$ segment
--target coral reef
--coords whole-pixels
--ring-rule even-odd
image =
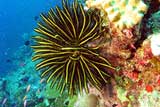
[[[46,80],[45,79],[41,79],[39,76],[40,74],[35,71],[34,67],[36,64],[36,62],[32,62],[31,58],[32,54],[32,51],[30,47],[25,45],[24,46],[18,47],[17,51],[13,53],[12,57],[11,58],[13,63],[15,67],[13,71],[11,71],[4,77],[0,78],[0,105],[3,107],[24,107],[24,103],[26,106],[27,107],[46,107],[50,106],[55,107],[67,107],[68,103],[66,105],[65,103],[66,99],[68,99],[67,93],[62,95],[54,88],[51,89],[48,83],[47,86],[45,82]],[[26,36],[24,40],[30,40],[30,35],[36,34],[32,32],[28,34],[26,32],[25,35]]]
[[[160,99],[160,87],[159,83],[160,79],[160,71],[159,66],[160,62],[159,51],[159,46],[158,42],[160,35],[156,32],[160,32],[158,28],[159,22],[158,23],[159,18],[158,11],[155,18],[155,15],[153,19],[153,14],[149,12],[154,12],[153,7],[149,7],[149,10],[142,21],[142,16],[133,26],[125,27],[119,27],[115,26],[114,21],[110,19],[109,15],[112,16],[108,11],[112,6],[117,6],[115,1],[110,2],[110,1],[97,0],[91,1],[93,0],[88,0],[86,3],[88,7],[97,8],[102,11],[102,16],[104,19],[104,11],[108,12],[105,18],[108,17],[107,22],[108,20],[106,27],[108,27],[108,31],[105,38],[102,39],[109,38],[105,41],[97,42],[98,44],[101,43],[103,44],[100,52],[102,56],[106,57],[113,66],[120,66],[120,70],[117,72],[110,70],[114,75],[114,79],[110,84],[112,88],[110,90],[106,90],[109,86],[107,85],[99,91],[92,87],[89,88],[89,94],[93,94],[97,96],[100,100],[97,100],[103,104],[99,107],[112,107],[110,106],[119,107],[155,107],[153,106],[159,107]],[[145,27],[142,25],[148,25],[152,27],[149,27],[144,31]],[[151,31],[158,34],[149,35]],[[131,22],[137,19],[133,17],[131,17],[134,19],[130,19]],[[149,0],[148,3],[153,4]],[[140,23],[140,26],[135,24]],[[107,3],[107,10],[105,7]],[[146,16],[151,16],[151,18],[147,17]],[[148,22],[144,24],[147,20]],[[93,45],[95,44],[97,43],[93,43]],[[112,94],[112,96],[108,95]],[[129,1],[135,1],[131,0]],[[154,27],[153,26],[158,26]]]
[[[48,14],[42,15],[42,20],[39,24],[37,31],[43,34],[45,33],[47,36],[43,35],[33,37],[37,40],[35,44],[31,39],[31,35],[38,35],[34,32],[22,34],[24,41],[24,45],[18,48],[16,52],[7,61],[13,64],[14,66],[13,72],[9,72],[6,76],[0,79],[0,103],[2,107],[160,107],[160,48],[159,44],[160,36],[159,7],[158,0],[145,0],[144,2],[149,6],[147,11],[146,5],[140,0],[121,0],[107,0],[87,0],[87,5],[82,0],[78,0],[84,5],[75,5],[75,1],[71,10],[68,6],[64,6],[68,9],[61,11],[58,7],[53,11],[51,10]],[[46,51],[43,46],[48,46],[49,43],[52,43],[48,49],[52,49],[52,51],[58,51],[59,53],[70,52],[73,54],[67,54],[72,61],[65,63],[65,71],[69,73],[66,81],[65,75],[62,75],[64,84],[68,87],[64,89],[62,95],[55,86],[59,82],[55,80],[55,84],[50,88],[51,82],[47,83],[47,78],[40,78],[41,74],[34,69],[35,66],[42,67],[42,72],[48,68],[43,68],[43,57],[41,61],[32,62],[31,57],[35,55],[30,47],[32,45],[43,44],[42,47],[33,47],[38,54],[41,51]],[[115,15],[123,11],[128,8],[128,11],[135,12],[135,16],[140,14],[136,12],[142,11],[146,13],[145,16],[135,17],[129,17],[130,21],[125,24],[120,22],[127,18],[127,10],[121,17]],[[77,35],[81,33],[81,37],[85,36],[86,39],[82,39],[79,43],[86,44],[79,48],[74,43],[75,38],[70,39],[67,35],[57,36],[65,33],[63,31],[76,37],[73,30],[79,27],[81,28],[75,30]],[[68,90],[72,85],[70,79],[75,67],[78,72],[74,80],[75,84],[72,91],[73,95],[68,96]],[[69,17],[74,17],[76,19],[75,13],[80,14],[76,23],[72,22],[67,14],[67,10],[72,15]],[[59,62],[64,59],[63,56],[56,56],[56,60],[50,60],[49,63]],[[46,71],[49,75],[56,71],[61,74],[63,72],[58,72],[60,68],[56,68],[51,70]],[[121,4],[118,7],[118,2],[124,3],[122,10],[120,9],[116,10]],[[88,29],[89,31],[82,34],[82,29],[87,31],[86,26],[90,26]],[[61,25],[65,29],[61,30],[55,25]],[[84,75],[80,74],[86,69],[85,75],[87,79],[85,81]],[[86,6],[93,7],[86,10],[81,6]],[[54,37],[55,31],[62,32],[58,34]],[[33,58],[40,58],[44,53],[42,52],[39,56]],[[79,57],[81,55],[85,56],[86,59]],[[91,22],[88,19],[92,17],[94,17]],[[113,20],[112,19],[119,17],[121,19]],[[59,46],[67,46],[64,48],[59,48]],[[86,94],[85,84],[87,88],[88,92]],[[84,21],[84,17],[87,17],[85,24]],[[63,83],[59,83],[60,87],[62,87]],[[90,36],[92,29],[94,33]],[[81,50],[82,47],[88,50]],[[76,95],[74,90],[78,90]],[[133,7],[137,4],[138,8]],[[129,5],[131,6],[131,10],[129,10]],[[101,84],[99,88],[95,87]],[[66,21],[62,20],[67,17]],[[90,70],[93,75],[89,74]],[[128,1],[128,5],[124,4]],[[134,1],[136,3],[129,4]],[[87,52],[87,56],[83,54]],[[107,79],[107,83],[103,81]],[[153,4],[156,4],[154,9]],[[64,40],[69,43],[64,43]],[[74,65],[76,61],[77,66]],[[106,76],[105,73],[110,75]],[[103,5],[99,4],[103,2]],[[81,22],[78,25],[77,22]],[[129,22],[135,22],[132,24]],[[72,29],[66,29],[67,27]],[[102,72],[103,76],[100,76]],[[82,14],[87,13],[87,15]],[[78,6],[80,7],[73,7]]]
[[[141,56],[137,58],[135,56],[131,62],[133,61],[135,63],[132,63],[135,68],[129,69],[130,67],[130,65],[126,65],[126,67],[131,71],[122,71],[120,72],[125,73],[119,77],[119,76],[116,77],[117,81],[113,81],[109,86],[108,85],[104,87],[105,88],[100,91],[99,91],[92,87],[90,87],[90,91],[89,94],[93,94],[97,96],[102,105],[99,107],[110,107],[114,105],[118,106],[119,107],[159,107],[160,97],[160,91],[159,93],[160,87],[159,82],[160,76],[159,67],[160,61],[156,58],[152,56],[153,57],[148,57],[148,55],[146,52],[144,57],[143,53],[148,47],[146,43],[144,43],[143,48],[139,48],[136,54],[142,53],[142,56]],[[134,70],[139,70],[139,72],[135,72]],[[143,59],[145,56],[146,60]],[[113,88],[109,88],[109,87],[111,87]],[[150,55],[150,50],[149,53]]]
[[[93,7],[95,8],[102,9],[104,13],[105,12],[107,13],[107,17],[106,18],[108,17],[109,21],[113,23],[115,27],[120,28],[118,29],[130,28],[132,27],[141,21],[144,15],[144,14],[147,10],[147,5],[141,0],[87,0],[86,3],[89,8]]]

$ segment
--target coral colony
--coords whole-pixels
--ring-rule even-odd
[[[85,0],[85,2],[78,0],[73,0],[73,2],[69,2],[69,0],[62,0],[62,6],[52,8],[46,13],[41,14],[37,21],[38,25],[33,34],[33,41],[28,38],[26,38],[24,46],[20,48],[18,52],[15,53],[15,57],[12,63],[16,62],[15,64],[19,67],[16,71],[10,74],[5,78],[0,81],[1,90],[5,90],[0,95],[1,104],[5,107],[160,107],[160,29],[160,2],[157,0]],[[155,2],[159,4],[154,7]],[[11,86],[13,90],[9,90]],[[32,55],[32,60],[29,59]]]
[[[108,91],[112,100],[113,97],[122,100],[120,104],[117,100],[112,101],[112,104],[119,107],[134,106],[138,106],[143,105],[136,100],[142,92],[144,90],[149,93],[159,90],[159,85],[157,85],[153,78],[156,78],[157,84],[160,79],[159,66],[160,62],[159,53],[160,52],[156,38],[158,39],[159,35],[154,35],[142,42],[138,42],[142,37],[140,29],[141,22],[144,15],[147,11],[148,7],[142,0],[87,0],[86,3],[87,8],[85,8],[75,0],[72,4],[68,3],[67,0],[63,0],[62,5],[63,3],[62,10],[58,7],[49,11],[47,15],[41,15],[42,21],[38,23],[38,28],[34,29],[40,35],[32,37],[35,39],[36,45],[32,46],[35,52],[33,60],[41,59],[41,62],[38,63],[36,67],[38,70],[43,68],[41,77],[47,78],[47,82],[51,82],[51,86],[63,91],[67,90],[70,96],[77,95],[78,92],[81,97],[84,89],[86,97],[79,98],[90,100],[96,98],[96,102],[103,101],[105,106],[111,106],[106,104],[109,100],[104,100],[106,95],[102,95]],[[120,90],[124,90],[126,98],[124,102],[118,92]],[[80,100],[75,103],[82,106],[84,102]],[[93,107],[92,102],[87,103],[86,107]],[[113,89],[118,86],[118,90]],[[93,106],[98,107],[98,104]],[[100,99],[97,98],[99,94]],[[90,91],[92,90],[98,90],[96,91]],[[103,106],[100,103],[99,106]],[[106,88],[109,90],[104,90]]]
[[[131,28],[136,24],[141,21],[141,20],[144,15],[145,12],[146,14],[147,9],[147,5],[144,4],[142,0],[87,0],[86,3],[89,8],[93,7],[96,8],[103,10],[105,12],[102,14],[106,14],[108,15],[104,18],[108,18],[110,22],[112,22],[115,26],[116,27],[120,29],[129,28]]]

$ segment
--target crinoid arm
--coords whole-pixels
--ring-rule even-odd
[[[48,14],[41,14],[42,21],[38,22],[38,26],[35,30],[39,35],[33,37],[35,44],[32,48],[34,49],[35,54],[32,59],[33,61],[40,60],[38,64],[36,65],[36,69],[42,71],[41,78],[47,78],[47,82],[51,82],[51,87],[55,86],[59,89],[61,93],[67,88],[69,95],[73,95],[84,90],[88,93],[88,82],[94,86],[99,90],[105,82],[106,84],[110,77],[112,76],[107,72],[105,68],[116,69],[107,61],[108,60],[99,54],[96,48],[87,47],[86,44],[98,38],[102,35],[103,28],[101,27],[102,21],[101,17],[96,12],[92,11],[85,11],[82,5],[75,0],[73,3],[68,3],[68,0],[62,0],[62,8],[58,7],[58,6],[48,12]]]

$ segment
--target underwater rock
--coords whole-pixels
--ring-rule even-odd
[[[142,35],[141,40],[140,42],[142,43],[146,38],[147,40],[147,37],[153,33],[159,32],[160,25],[159,21],[160,19],[160,15],[158,11],[160,8],[160,3],[156,3],[159,1],[157,0],[147,0],[143,1],[146,2],[149,6],[147,13],[145,14],[141,22],[140,27],[141,37]]]
[[[99,102],[99,100],[97,96],[93,94],[88,94],[90,95],[83,95],[78,97],[80,98],[78,98],[76,103],[75,103],[74,107],[99,107]],[[100,107],[104,107],[102,106],[100,106]]]
[[[150,27],[151,27],[152,32],[155,33],[160,33],[160,11],[155,12],[157,13],[153,13],[149,19],[149,23],[148,21]],[[159,6],[159,8],[160,8],[160,7]]]

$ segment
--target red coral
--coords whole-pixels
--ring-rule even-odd
[[[134,71],[132,72],[124,71],[123,74],[127,77],[134,81],[136,81],[138,78],[138,72]]]
[[[160,78],[157,82],[160,87]]]
[[[153,87],[150,85],[146,85],[146,91],[148,92],[152,92],[153,91]]]
[[[138,82],[138,86],[142,86],[143,82],[143,80],[139,80]]]
[[[140,60],[139,59],[138,64],[144,66],[148,64],[148,62],[144,59]]]

